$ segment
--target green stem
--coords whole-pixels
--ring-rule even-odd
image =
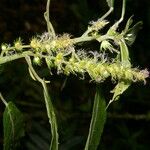
[[[53,27],[50,21],[50,16],[49,18],[50,10],[49,12],[50,4],[50,0],[47,0],[47,4],[46,8],[45,19],[47,23],[47,27],[49,35],[50,34],[52,34],[53,37],[55,37],[55,32]]]
[[[30,51],[26,51],[20,54],[14,54],[10,56],[8,56],[0,57],[0,65],[14,60],[25,57],[26,56],[33,56],[34,54]]]
[[[104,35],[102,36],[95,36],[97,37],[92,36],[88,36],[82,37],[83,36],[76,38],[72,39],[74,44],[76,44],[82,42],[90,41],[94,40],[98,40],[100,42],[104,41],[102,40],[113,39],[113,37],[112,36]]]
[[[100,20],[104,20],[107,16],[109,16],[114,9],[112,6],[106,13],[106,14],[103,15],[100,19]]]
[[[0,57],[4,57],[2,56],[6,53],[5,52],[11,51],[9,50],[14,50],[16,48],[14,47],[10,47],[5,50],[2,50],[0,56]],[[26,48],[30,48],[30,45],[24,45],[23,44],[22,49]]]
[[[82,42],[94,40],[96,38],[94,37],[88,36],[84,37],[80,36],[82,37],[79,37],[72,39],[74,44]]]
[[[120,20],[117,22],[120,23],[123,21],[125,13],[126,1],[127,0],[123,0],[122,5],[122,12]]]
[[[50,150],[58,150],[58,134],[57,123],[55,114],[53,105],[51,101],[50,94],[49,96],[48,90],[46,84],[44,80],[42,80],[42,83],[44,95],[45,102],[48,116],[50,125],[51,125],[51,131],[52,137],[50,146]]]
[[[8,104],[4,98],[3,97],[1,93],[0,94],[0,98],[7,108]]]
[[[8,62],[22,58],[25,58],[27,56],[31,56],[35,57],[46,58],[50,56],[46,55],[43,55],[39,53],[40,54],[36,53],[36,54],[30,51],[25,51],[25,52],[14,54],[13,55],[0,57],[0,65]],[[52,57],[51,55],[51,59],[54,59],[53,55]]]
[[[118,28],[119,24],[123,21],[125,13],[126,4],[126,0],[123,0],[122,5],[122,11],[120,19],[111,27],[116,29],[115,30]]]
[[[114,9],[112,6],[106,13],[107,14],[105,14],[98,20],[103,20],[108,16],[109,16]],[[81,37],[85,37],[89,35],[88,34],[91,32],[91,28],[88,28],[83,34]]]
[[[35,79],[42,84],[43,88],[44,97],[46,106],[47,113],[49,120],[49,121],[51,128],[51,132],[52,136],[51,139],[50,150],[58,150],[58,139],[57,124],[56,118],[52,102],[51,103],[51,98],[50,98],[46,84],[47,80],[46,82],[45,80],[40,78],[32,66],[32,64],[29,56],[26,56],[25,58],[27,62],[31,72]]]
[[[0,56],[0,64],[3,64],[14,60],[28,56],[36,56],[40,55],[39,56],[44,58],[48,57],[48,55],[36,54],[30,51],[31,50],[26,50],[28,51],[25,51],[21,53],[14,54],[9,56]],[[76,44],[81,42],[85,42],[93,40],[96,40],[100,42],[104,40],[110,39],[114,39],[113,38],[112,36],[104,35],[103,36],[95,37],[90,36],[82,37],[83,36],[76,38],[72,39],[73,43]],[[23,46],[21,47],[23,48],[30,48],[30,45],[25,45]],[[11,47],[7,49],[7,51],[15,49],[14,47]],[[51,55],[52,59],[53,59],[53,58]]]
[[[33,76],[34,76],[35,80],[40,81],[38,82],[42,83],[42,80],[38,75],[34,69],[32,65],[32,64],[31,60],[29,56],[25,56],[26,61]]]

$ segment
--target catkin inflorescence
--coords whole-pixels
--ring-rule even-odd
[[[106,78],[111,77],[113,81],[130,81],[134,82],[141,81],[147,82],[144,80],[149,76],[149,72],[145,69],[146,70],[140,70],[136,68],[127,67],[123,65],[120,61],[108,61],[108,58],[103,54],[105,53],[91,52],[86,52],[82,50],[75,50],[73,41],[68,34],[65,34],[61,36],[60,35],[53,38],[47,33],[44,33],[43,35],[36,37],[32,38],[30,42],[29,49],[32,53],[34,63],[40,65],[42,64],[41,61],[45,60],[46,63],[49,69],[55,68],[57,69],[57,73],[62,73],[66,75],[75,74],[80,74],[84,77],[85,74],[88,74],[90,76],[91,80],[97,82],[101,82],[105,80]],[[20,53],[23,49],[23,46],[22,41],[20,38],[14,42],[13,50]],[[5,50],[7,53],[7,49],[12,51],[11,47],[5,46]],[[4,48],[4,43],[2,46],[3,50]]]
[[[132,22],[131,17],[127,23],[125,29],[120,33],[115,30],[111,27],[108,30],[105,35],[100,35],[102,30],[109,22],[105,20],[98,19],[97,21],[92,21],[89,26],[87,30],[81,37],[72,39],[69,34],[58,35],[50,35],[52,34],[47,32],[39,36],[32,38],[29,45],[23,45],[21,38],[15,41],[12,47],[6,44],[2,44],[1,60],[7,60],[8,54],[16,54],[20,53],[16,57],[20,58],[21,52],[24,58],[27,54],[28,55],[33,57],[33,62],[36,64],[41,65],[44,59],[49,69],[56,68],[58,73],[62,73],[66,75],[75,74],[77,75],[80,74],[84,77],[85,73],[89,75],[92,81],[99,82],[103,81],[110,76],[113,81],[122,81],[131,82],[142,81],[146,82],[145,79],[149,76],[149,72],[145,69],[146,70],[140,70],[136,68],[132,68],[131,66],[128,49],[124,39],[128,30],[131,31],[130,26]],[[96,40],[101,43],[100,50],[103,52],[88,52],[81,50],[76,50],[76,44],[79,42],[90,41],[92,40]],[[114,53],[118,55],[110,61],[104,54],[108,49],[111,53],[116,52]],[[28,52],[25,56],[24,51]],[[112,28],[114,33],[112,35]]]
[[[46,52],[44,56],[47,64],[49,68],[55,67],[56,68],[58,73],[62,73],[66,75],[73,74],[81,74],[83,77],[85,74],[89,74],[89,75],[93,81],[100,82],[104,81],[106,78],[111,77],[113,81],[114,80],[118,80],[131,81],[135,82],[138,81],[144,81],[145,83],[145,79],[150,75],[146,69],[144,70],[140,70],[136,68],[125,67],[121,62],[109,61],[108,62],[108,58],[104,56],[105,55],[101,53],[97,53],[91,52],[93,53],[92,57],[89,53],[82,50],[75,51],[74,46],[73,40],[71,39],[69,35],[65,34],[63,35],[58,37],[54,39],[48,38],[48,36],[46,40],[35,40],[38,41],[37,47],[32,47],[36,52],[36,48],[39,48],[41,52]],[[32,44],[32,39],[31,42]]]

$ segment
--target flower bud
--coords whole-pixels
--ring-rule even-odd
[[[53,49],[57,48],[56,47],[56,41],[54,40],[50,43],[50,47]]]
[[[34,63],[35,64],[40,66],[41,64],[41,59],[38,57],[34,57],[33,61]]]
[[[36,50],[38,50],[41,46],[41,44],[38,39],[34,38],[33,38],[30,43],[30,46]]]
[[[110,52],[114,52],[112,51],[116,52],[117,52],[117,51],[108,40],[103,40],[105,41],[102,41],[100,48],[102,50],[106,50],[104,51],[109,50]],[[97,40],[98,40],[98,39],[97,38]]]
[[[17,51],[21,51],[22,49],[22,42],[20,38],[14,42],[14,46]]]
[[[133,75],[132,71],[128,69],[128,70],[125,71],[125,79],[132,81],[133,81]]]
[[[7,49],[7,45],[6,44],[2,44],[1,47],[2,51],[5,51]]]
[[[91,22],[91,26],[92,24],[91,28],[90,26],[91,30],[96,31],[100,30],[108,24],[109,22],[105,20],[98,20],[95,22],[96,21]]]
[[[57,67],[60,66],[61,62],[62,64],[63,58],[63,53],[60,52],[60,54],[59,52],[55,58],[55,61],[54,62]]]

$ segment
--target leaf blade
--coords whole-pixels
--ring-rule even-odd
[[[129,54],[128,48],[124,40],[122,38],[119,43],[120,47],[121,55],[121,59],[122,65],[124,65],[126,67],[131,67],[130,59]]]
[[[101,93],[100,94],[99,88],[97,88],[95,97],[94,102],[93,108],[92,117],[90,125],[89,133],[86,143],[85,150],[97,150],[97,148],[99,144],[103,130],[106,119],[106,104],[104,99]]]
[[[57,123],[55,114],[53,104],[52,104],[50,95],[49,95],[47,87],[45,82],[43,79],[42,83],[43,87],[43,91],[46,107],[48,116],[51,127],[51,135],[52,135],[51,139],[50,150],[58,150],[58,143],[59,145],[58,140],[58,134]]]
[[[130,46],[133,44],[136,39],[136,37],[138,33],[139,30],[142,29],[143,22],[141,21],[137,22],[133,27],[129,28],[129,30],[127,31],[125,39],[127,44]]]
[[[128,82],[121,81],[119,82],[118,83],[115,87],[111,92],[112,93],[114,93],[112,100],[113,101],[114,101],[118,100],[120,95],[123,94],[124,90],[125,92],[131,84],[132,83]]]
[[[22,114],[16,106],[11,102],[9,102],[6,106],[3,116],[3,120],[4,136],[4,142],[3,149],[5,150],[9,150],[14,149],[18,146],[19,140],[24,134],[24,130],[23,126],[24,126],[23,116]]]

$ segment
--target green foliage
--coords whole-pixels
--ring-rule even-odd
[[[114,93],[112,100],[109,102],[112,102],[119,99],[119,97],[123,92],[127,90],[127,89],[130,85],[130,82],[119,82],[116,86],[111,92]]]
[[[44,80],[42,84],[43,86],[43,90],[45,102],[48,114],[50,125],[51,123],[51,135],[52,135],[51,139],[50,150],[58,150],[58,143],[59,145],[58,140],[58,136],[56,117],[55,115],[53,106],[51,100],[50,96],[49,96],[47,87],[45,82]]]
[[[9,102],[6,106],[3,116],[3,120],[4,134],[4,145],[3,149],[6,150],[12,150],[16,149],[19,145],[20,138],[24,136],[24,122],[22,113],[21,113],[15,105],[11,102]]]
[[[120,53],[121,57],[121,61],[123,66],[131,67],[130,59],[128,50],[127,45],[126,45],[124,40],[121,40],[120,43],[120,47],[121,55]]]
[[[97,88],[96,91],[94,102],[93,108],[92,117],[90,125],[89,133],[85,148],[85,150],[97,150],[100,140],[101,136],[103,132],[104,126],[106,119],[106,105],[105,100],[100,90],[100,88]]]
[[[136,36],[138,32],[142,27],[143,23],[140,21],[136,23],[133,27],[129,28],[130,29],[126,32],[126,36],[125,39],[127,43],[127,44],[131,46],[134,42],[136,38]]]

